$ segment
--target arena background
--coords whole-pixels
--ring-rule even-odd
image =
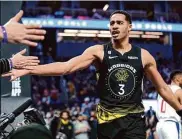
[[[34,55],[38,56],[42,64],[50,63],[56,61],[66,61],[73,57],[82,53],[88,47],[95,44],[102,44],[109,41],[108,23],[110,13],[115,10],[119,9],[128,11],[131,15],[133,20],[133,29],[131,35],[131,43],[147,49],[155,58],[157,62],[159,71],[167,83],[168,81],[171,70],[176,69],[181,69],[182,51],[181,39],[182,37],[182,9],[180,6],[182,2],[164,1],[147,2],[127,1],[91,1],[93,2],[85,1],[35,1],[17,2],[1,1],[1,25],[5,23],[22,8],[25,13],[22,22],[25,24],[33,23],[42,25],[47,31],[46,37],[44,41],[39,43],[38,47],[34,48],[29,48],[25,46],[1,45],[1,57],[6,58],[26,47],[27,49],[27,55]],[[94,66],[92,66],[87,69],[67,76],[51,77],[27,76],[21,78],[12,83],[8,81],[8,79],[1,78],[1,97],[2,101],[1,106],[1,112],[12,112],[22,101],[27,99],[27,97],[32,97],[38,109],[42,111],[46,118],[49,119],[48,114],[52,117],[55,111],[60,111],[67,108],[71,111],[75,102],[79,104],[82,107],[86,99],[90,101],[89,103],[94,105],[98,102],[97,95],[95,88],[97,83]],[[147,79],[144,79],[144,92],[143,97],[146,113],[150,106],[152,106],[155,112],[156,108],[156,100],[157,94],[155,89]]]

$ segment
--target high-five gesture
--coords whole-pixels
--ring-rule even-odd
[[[30,74],[30,70],[20,69],[14,69],[9,72],[2,75],[2,77],[10,77],[11,78],[10,81],[13,81],[20,77]]]
[[[26,49],[25,49],[21,51],[16,54],[11,58],[12,64],[13,67],[11,68],[20,69],[21,69],[27,66],[36,66],[38,65],[40,61],[39,62],[38,57],[34,56],[23,56],[25,55],[22,55],[26,53]]]
[[[18,13],[12,18],[2,27],[0,29],[0,40],[5,39],[7,40],[7,42],[15,44],[22,44],[30,46],[37,46],[37,43],[34,41],[37,41],[44,40],[44,36],[46,33],[46,31],[42,29],[39,29],[42,27],[39,25],[26,25],[19,23],[19,22],[23,15],[23,11],[22,10]],[[4,34],[5,32],[7,35],[7,36]],[[4,26],[4,30],[3,28]]]

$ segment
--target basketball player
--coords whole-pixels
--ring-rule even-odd
[[[85,50],[82,55],[75,57],[70,60],[66,62],[57,62],[49,64],[36,66],[37,67],[26,67],[27,70],[14,70],[10,73],[4,76],[13,75],[12,80],[24,75],[29,74],[41,75],[45,76],[50,75],[52,76],[68,74],[72,73],[78,70],[81,70],[86,68],[95,62],[99,71],[100,76],[98,82],[98,89],[100,100],[100,102],[97,107],[98,129],[98,139],[146,139],[144,112],[144,107],[142,103],[142,81],[144,74],[151,80],[161,96],[176,110],[182,115],[182,107],[175,97],[171,90],[164,81],[158,71],[157,72],[156,63],[154,59],[149,52],[139,47],[133,45],[129,43],[129,34],[132,28],[132,23],[130,15],[124,11],[116,11],[111,14],[110,21],[110,32],[112,36],[110,43],[103,45],[95,45]]]
[[[157,124],[157,133],[159,137],[159,139],[181,139],[181,118],[169,104],[164,101],[164,100],[159,94],[158,99],[158,111],[157,113],[159,121]],[[182,104],[182,88],[181,90],[182,84],[182,71],[176,70],[178,71],[173,71],[170,76],[171,83],[169,86],[181,104]]]

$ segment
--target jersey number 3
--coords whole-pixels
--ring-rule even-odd
[[[123,95],[125,92],[125,90],[123,88],[126,86],[123,84],[119,84],[120,88],[120,91],[122,92],[118,92],[119,95]]]

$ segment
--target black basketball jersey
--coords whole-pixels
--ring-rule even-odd
[[[98,91],[98,92],[100,99],[100,106],[107,110],[107,111],[116,113],[117,112],[121,113],[123,115],[127,115],[127,113],[135,113],[143,111],[144,109],[142,102],[142,91],[143,87],[142,83],[143,79],[143,73],[144,73],[141,56],[141,48],[134,46],[132,46],[131,50],[123,54],[123,55],[112,47],[112,43],[107,43],[109,44],[104,45],[104,57],[100,67],[99,70]]]

